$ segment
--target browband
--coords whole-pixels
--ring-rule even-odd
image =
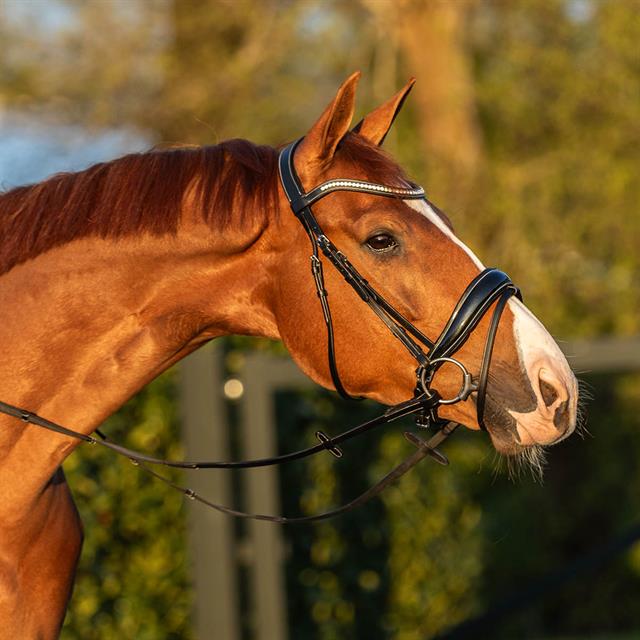
[[[320,184],[306,193],[296,173],[293,161],[295,151],[303,138],[300,139],[284,148],[281,152],[279,163],[280,178],[286,195],[294,214],[298,216],[304,210],[325,196],[337,191],[345,191],[365,193],[391,198],[402,199],[425,199],[425,190],[420,186],[403,188],[379,184],[361,180],[351,179],[333,179]]]

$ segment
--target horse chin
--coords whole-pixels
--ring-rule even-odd
[[[530,473],[536,481],[542,481],[546,459],[546,450],[544,446],[537,444],[524,445],[519,441],[518,437],[511,432],[500,431],[496,433],[488,425],[488,431],[494,448],[504,461],[509,476],[513,479],[523,474]]]
[[[528,446],[523,445],[511,436],[497,435],[493,433],[489,426],[488,430],[491,440],[493,446],[498,453],[505,456],[516,456],[521,455],[523,451],[528,450]]]
[[[485,423],[494,448],[501,458],[509,476],[513,479],[530,473],[536,481],[542,481],[543,473],[546,462],[545,448],[538,443],[523,442],[518,427],[518,423],[510,411],[491,397],[487,395],[487,404],[485,414]]]
[[[507,440],[495,436],[491,436],[491,440],[495,449],[501,456],[501,462],[498,466],[504,466],[510,478],[514,480],[522,476],[531,475],[535,481],[542,483],[545,468],[547,463],[546,450],[544,446],[537,444],[529,445],[525,446],[511,439]]]

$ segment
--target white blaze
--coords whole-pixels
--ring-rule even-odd
[[[425,217],[432,223],[455,244],[461,248],[469,257],[481,272],[485,267],[475,254],[458,238],[444,222],[440,216],[431,208],[425,200],[404,200],[405,204],[421,214]]]
[[[575,398],[577,398],[577,383],[564,355],[553,338],[535,316],[516,298],[512,297],[508,303],[514,318],[513,326],[514,340],[518,350],[521,364],[528,377],[538,400],[538,411],[525,414],[509,411],[515,419],[522,444],[535,444],[534,435],[553,428],[548,425],[549,415],[544,416],[546,407],[540,391],[539,374],[541,367],[551,371],[552,376],[567,383],[567,390],[574,401],[571,406],[571,424],[575,423]],[[425,200],[404,200],[405,204],[424,216],[465,253],[480,271],[486,268],[478,258],[451,230]],[[551,415],[551,426],[554,419]]]

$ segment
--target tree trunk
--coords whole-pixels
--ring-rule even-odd
[[[382,25],[391,30],[403,56],[406,70],[418,78],[414,99],[418,109],[420,131],[431,192],[437,192],[439,200],[458,207],[464,207],[465,200],[479,167],[482,149],[481,138],[477,123],[473,82],[469,57],[465,47],[465,22],[474,0],[398,0],[392,4],[375,0],[362,0]]]

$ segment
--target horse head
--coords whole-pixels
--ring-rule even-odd
[[[321,230],[375,290],[380,293],[412,325],[435,342],[467,287],[485,269],[482,263],[456,235],[449,218],[425,198],[415,199],[415,186],[380,146],[412,86],[413,81],[351,129],[358,73],[345,80],[333,100],[297,146],[293,160],[302,193],[324,183],[362,181],[414,193],[413,198],[380,198],[375,193],[340,190],[314,202],[313,209]],[[458,402],[440,406],[440,416],[477,430],[483,423],[498,451],[508,454],[537,451],[568,436],[576,426],[578,385],[562,352],[544,327],[519,299],[510,298],[498,322],[487,378],[482,419],[478,415],[478,392],[468,394]],[[416,386],[416,360],[369,308],[340,272],[329,265],[324,267],[324,279],[335,332],[335,354],[340,380],[348,393],[393,405],[411,398]],[[331,389],[339,385],[328,364],[323,315],[309,269],[309,245],[303,226],[292,216],[285,192],[280,193],[281,240],[274,307],[279,333],[297,363],[313,380]],[[457,397],[461,367],[478,379],[484,360],[492,314],[485,313],[454,356],[463,366],[445,362],[434,371],[432,386],[442,398]]]

